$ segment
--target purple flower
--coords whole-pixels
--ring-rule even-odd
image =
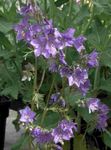
[[[64,99],[61,97],[59,92],[58,92],[54,94],[53,93],[49,102],[50,105],[57,104],[62,107],[65,107],[66,104]]]
[[[65,60],[65,52],[64,54],[63,50],[59,50],[59,59],[61,64],[66,65],[67,65],[67,62]]]
[[[79,89],[84,96],[85,96],[89,89],[91,84],[90,85],[90,80],[87,79],[82,85],[81,83]]]
[[[104,131],[104,130],[107,126],[107,122],[108,118],[107,114],[98,114],[97,117],[97,123],[96,128],[101,131],[101,130]]]
[[[30,43],[34,48],[34,53],[37,58],[38,56],[42,55],[46,58],[55,57],[57,53],[57,46],[55,41],[56,39],[55,32],[55,28],[52,27],[52,24],[47,21],[46,23],[45,21],[45,23],[40,26],[42,26],[40,31],[34,32],[36,33],[35,38],[33,38],[30,42]]]
[[[89,80],[88,79],[88,75],[87,70],[79,67],[78,67],[76,68],[75,68],[72,74],[73,75],[68,76],[69,86],[75,85],[83,94],[84,95],[85,95],[89,88],[90,84]]]
[[[27,30],[28,32],[29,25],[28,21],[29,19],[30,18],[26,17],[25,18],[21,20],[19,24],[15,25],[14,28],[17,33],[17,40],[26,40]]]
[[[33,129],[32,132],[32,136],[33,136],[35,141],[40,144],[44,144],[49,143],[53,140],[53,138],[51,134],[52,133],[46,130],[44,130],[38,127],[37,127]]]
[[[83,44],[86,39],[84,36],[80,36],[76,38],[73,40],[73,42],[74,46],[79,53],[86,48],[84,46]]]
[[[58,100],[60,96],[60,93],[59,92],[57,93],[52,94],[51,98],[49,102],[49,104],[52,104],[57,103]]]
[[[20,121],[24,123],[32,123],[34,120],[36,114],[34,113],[36,112],[31,111],[31,109],[27,106],[26,105],[25,109],[23,109],[19,111],[21,116],[20,117]]]
[[[107,123],[109,110],[108,106],[104,104],[100,103],[99,106],[98,114],[97,119],[97,123],[96,128],[101,131],[102,130],[103,130],[107,127]]]
[[[58,65],[55,59],[48,59],[49,71],[54,72],[58,72]]]
[[[68,28],[70,29],[66,29],[68,30],[61,34],[62,36],[61,40],[61,44],[60,49],[62,49],[66,47],[72,47],[73,46],[73,42],[74,36],[73,38],[75,31],[76,30],[72,28]]]
[[[101,131],[102,130],[104,130],[107,126],[107,122],[109,110],[108,106],[100,102],[101,101],[97,98],[90,98],[87,102],[87,104],[86,104],[89,110],[89,113],[94,112],[96,111],[97,115],[97,121],[96,128]]]
[[[34,13],[34,9],[31,4],[27,4],[29,5],[23,5],[25,6],[21,7],[20,12],[20,14],[26,16],[24,15],[28,15]]]
[[[73,72],[71,71],[73,70],[68,67],[70,66],[62,66],[59,68],[59,72],[62,78],[63,77],[70,77]]]
[[[94,112],[99,110],[99,108],[100,100],[97,98],[90,98],[87,102],[87,106],[89,110],[89,113]]]
[[[62,144],[63,144],[63,140],[70,140],[71,137],[72,139],[73,135],[74,137],[73,130],[76,131],[77,131],[77,129],[76,124],[71,121],[66,120],[62,120],[55,129],[52,130],[52,135],[54,139],[54,141],[56,144],[60,142]]]
[[[99,65],[98,62],[98,53],[95,51],[94,51],[88,55],[87,58],[87,64],[89,68],[97,67]]]

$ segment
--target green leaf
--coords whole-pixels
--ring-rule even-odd
[[[68,103],[72,106],[74,106],[78,100],[80,100],[82,97],[81,93],[77,91],[71,90],[70,90],[69,86],[68,88],[65,88],[64,91],[64,97],[67,103]]]
[[[74,138],[74,150],[87,150],[86,143],[85,139],[82,134],[80,135],[76,135]]]
[[[100,83],[102,84],[100,85],[99,89],[104,90],[108,92],[111,92],[111,79],[106,80],[102,79],[101,79]]]
[[[111,69],[111,50],[107,50],[103,52],[102,51],[100,59],[101,65],[110,67]]]
[[[111,134],[108,130],[108,132],[104,132],[103,136],[103,140],[106,146],[110,147],[111,149]]]
[[[8,32],[13,29],[13,24],[5,20],[1,19],[0,22],[0,31],[6,34]]]
[[[43,123],[43,127],[46,127],[44,128],[50,129],[56,127],[60,119],[60,117],[59,113],[53,112],[52,111],[48,111],[46,115]],[[38,118],[38,122],[42,121],[41,120],[41,116]]]
[[[15,99],[17,99],[18,95],[20,88],[19,90],[19,86],[16,82],[13,86],[13,84],[11,85],[9,85],[1,91],[1,95],[4,95],[9,96],[9,95],[13,97]]]
[[[17,142],[17,143],[12,146],[11,150],[24,150],[25,146],[29,143],[29,138],[31,138],[27,135],[25,134],[23,135],[22,135],[18,141]]]

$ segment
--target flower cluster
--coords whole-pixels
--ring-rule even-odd
[[[49,70],[52,72],[58,72],[61,76],[62,77],[66,77],[69,83],[69,86],[75,86],[81,91],[83,95],[85,95],[89,89],[90,85],[90,82],[88,78],[88,69],[77,64],[77,66],[69,66],[66,61],[65,58],[65,54],[64,49],[67,47],[71,47],[73,48],[85,59],[86,65],[90,68],[98,66],[98,53],[95,51],[88,55],[83,56],[83,51],[85,50],[84,41],[87,39],[82,35],[81,35],[77,37],[74,36],[75,31],[76,30],[72,28],[68,28],[65,32],[61,32],[56,28],[53,25],[53,24],[52,20],[43,19],[39,20],[36,24],[34,21],[30,22],[31,15],[29,14],[34,14],[34,9],[30,4],[27,6],[25,6],[21,8],[20,14],[22,14],[24,18],[20,22],[20,23],[15,26],[15,30],[17,33],[17,39],[26,41],[28,44],[34,48],[34,53],[36,57],[42,56],[46,58],[49,65]]]
[[[63,140],[70,140],[73,136],[73,130],[76,131],[77,131],[77,127],[76,124],[71,121],[63,120],[62,120],[55,129],[52,130],[52,136],[54,137],[54,141],[55,143],[59,143],[59,141],[62,145],[63,144]]]
[[[108,106],[104,104],[101,102],[100,101],[98,98],[90,98],[87,102],[87,106],[89,110],[89,113],[93,112],[97,112],[97,123],[96,128],[99,130],[104,130],[107,126],[107,122],[109,110]]]
[[[34,141],[35,141],[39,144],[45,144],[53,142],[56,144],[59,143],[63,144],[63,141],[66,140],[70,140],[74,135],[74,131],[78,132],[77,131],[77,124],[71,121],[65,120],[65,119],[60,122],[59,122],[58,126],[50,131],[49,131],[38,126],[36,127],[32,127],[31,132],[31,134],[34,139]],[[28,106],[24,109],[20,110],[20,122],[25,123],[27,126],[29,123],[33,123],[33,122],[35,118],[35,114]]]

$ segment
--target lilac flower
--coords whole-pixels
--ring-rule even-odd
[[[49,22],[47,21],[44,25],[43,23],[42,30],[39,32],[38,32],[36,36],[37,38],[32,39],[30,43],[34,48],[34,53],[37,58],[38,56],[42,55],[46,58],[53,57],[55,57],[57,53],[57,47],[55,41],[56,38],[54,32],[55,34],[55,30]]]
[[[49,102],[49,104],[53,104],[57,102],[60,96],[60,93],[59,92],[57,93],[52,94],[51,98]]]
[[[101,131],[101,130],[104,131],[104,130],[107,126],[107,122],[108,118],[107,114],[98,114],[97,117],[97,123],[96,128]]]
[[[61,97],[59,92],[52,94],[51,98],[49,102],[50,105],[57,104],[62,107],[65,107],[66,104],[64,99]]]
[[[109,110],[108,106],[104,104],[100,103],[99,106],[98,114],[97,119],[97,123],[96,128],[101,131],[102,130],[103,130],[107,127],[107,123]]]
[[[87,90],[88,91],[90,84],[89,80],[88,79],[88,75],[87,70],[79,67],[75,68],[72,75],[68,77],[69,85],[70,86],[74,85],[84,94],[82,95],[86,94]]]
[[[75,29],[71,28],[69,28],[69,30],[68,28],[66,32],[65,30],[65,32],[60,35],[62,35],[61,42],[61,46],[58,48],[62,49],[66,47],[72,47],[73,45],[73,41],[74,37],[73,36],[75,32]]]
[[[24,123],[32,123],[34,120],[36,114],[34,113],[36,112],[31,111],[31,109],[27,106],[26,105],[25,109],[23,109],[19,111],[21,116],[20,117],[20,121]]]
[[[94,51],[88,55],[87,58],[87,64],[89,68],[97,67],[99,65],[98,62],[98,53],[95,51]]]
[[[93,112],[98,111],[100,102],[101,101],[97,98],[90,98],[87,102],[87,106],[89,110],[89,113]]]
[[[49,143],[53,140],[53,138],[50,131],[44,130],[38,127],[37,127],[33,129],[32,132],[32,136],[33,136],[35,141],[40,144],[44,144]]]
[[[86,39],[84,36],[80,36],[76,38],[73,40],[73,42],[74,46],[79,53],[86,48],[84,46],[83,44]]]
[[[67,62],[65,60],[65,52],[64,54],[63,50],[59,50],[59,59],[61,64],[66,65],[67,65]]]
[[[29,5],[23,5],[25,6],[21,7],[20,12],[20,14],[25,16],[30,14],[34,13],[34,9],[31,4],[27,4]]]
[[[76,131],[77,131],[77,129],[76,124],[71,121],[66,120],[62,120],[55,129],[52,130],[52,135],[54,139],[54,141],[56,144],[60,142],[62,144],[63,144],[63,140],[70,140],[70,137],[71,139],[74,135],[73,134],[73,130]]]
[[[85,96],[89,89],[91,84],[90,85],[90,80],[88,78],[82,85],[81,83],[79,89],[83,95],[84,96]]]
[[[62,66],[59,68],[59,72],[62,78],[63,77],[70,77],[71,76],[73,72],[71,71],[73,70],[68,67],[70,66]]]
[[[17,33],[17,40],[27,39],[26,38],[26,34],[29,27],[29,23],[28,22],[29,18],[27,17],[25,17],[25,18],[21,20],[19,24],[15,25],[14,28]]]
[[[54,72],[58,72],[58,65],[55,59],[48,59],[49,71]]]
[[[104,130],[107,126],[107,122],[109,110],[108,106],[100,102],[101,101],[97,98],[90,98],[87,102],[87,106],[89,110],[89,113],[94,112],[96,111],[97,115],[97,121],[96,128],[101,131],[102,130]]]

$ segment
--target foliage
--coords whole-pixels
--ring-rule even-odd
[[[88,144],[86,141],[85,136],[93,134],[95,130],[97,117],[95,113],[89,114],[88,109],[81,107],[86,101],[90,97],[96,97],[101,98],[102,103],[108,104],[109,108],[111,108],[111,49],[111,0],[82,0],[78,3],[72,0],[40,0],[42,1],[35,0],[36,4],[39,8],[40,13],[42,13],[43,17],[48,18],[53,20],[55,26],[62,32],[66,31],[67,28],[75,28],[76,30],[75,35],[76,37],[81,34],[85,36],[87,40],[86,40],[85,44],[86,50],[86,54],[91,53],[92,49],[96,49],[99,53],[99,66],[95,69],[89,70],[89,77],[91,81],[91,86],[90,90],[85,97],[78,91],[74,88],[68,87],[66,79],[61,79],[60,75],[56,73],[52,73],[48,70],[48,66],[47,61],[44,57],[37,58],[37,66],[35,66],[35,62],[32,45],[31,47],[24,41],[18,41],[14,30],[14,26],[21,20],[22,16],[16,11],[26,2],[20,0],[14,1],[16,0],[1,0],[0,3],[0,95],[8,96],[13,100],[18,99],[18,94],[22,95],[24,103],[29,103],[34,109],[37,113],[38,123],[41,124],[41,118],[43,118],[42,112],[45,111],[46,115],[42,123],[45,128],[50,129],[54,128],[64,115],[69,119],[77,120],[78,125],[80,129],[79,133],[75,137],[74,142],[74,149],[78,148],[75,145],[80,145],[80,150],[87,150]],[[54,92],[61,92],[67,106],[64,110],[56,104],[52,107],[48,107],[47,101]],[[75,66],[80,61],[80,57],[76,51],[73,51],[72,47],[65,49],[66,53],[66,59],[69,65]],[[110,142],[110,137],[108,133],[101,131],[101,138],[106,146],[111,147]],[[35,81],[40,91],[35,90],[33,84]],[[110,116],[109,114],[108,127],[109,132],[110,130]],[[102,149],[96,145],[91,146],[95,149]],[[36,81],[34,76],[37,70],[37,76]],[[84,123],[80,125],[81,121],[82,119]],[[98,139],[95,136],[95,138],[98,143]],[[104,92],[106,96],[104,99]],[[33,22],[35,20],[30,20]],[[81,149],[81,144],[83,146]],[[82,130],[83,125],[83,132]],[[18,145],[22,146],[21,144]]]

